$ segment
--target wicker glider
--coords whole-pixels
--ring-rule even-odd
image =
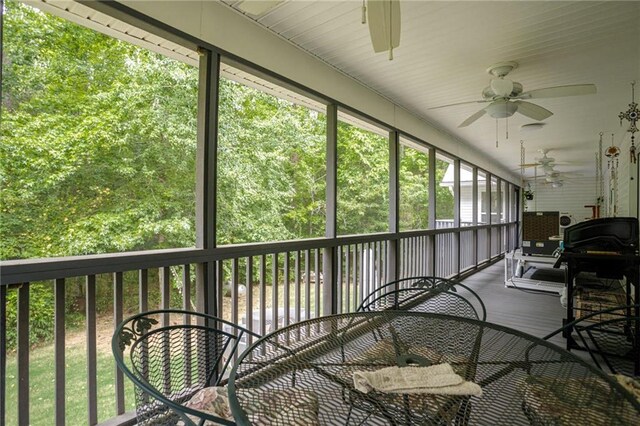
[[[142,425],[158,424],[188,425],[235,424],[228,407],[226,386],[229,365],[236,358],[239,344],[248,344],[247,338],[260,337],[254,333],[224,320],[200,313],[175,310],[157,310],[136,315],[119,324],[112,339],[112,348],[118,368],[135,384],[137,422]]]

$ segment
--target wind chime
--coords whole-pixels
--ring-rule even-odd
[[[602,166],[603,162],[603,132],[599,133],[600,138],[599,140],[598,151],[596,155],[596,207],[597,211],[595,216],[600,218],[600,212],[604,210],[604,204],[605,200],[604,195],[604,175]]]
[[[608,216],[616,218],[618,209],[618,162],[619,162],[618,158],[620,154],[620,148],[614,145],[614,135],[612,132],[611,137],[611,145],[605,151],[605,155],[608,159],[609,183],[609,193]]]
[[[624,119],[630,122],[629,128],[627,131],[631,133],[630,160],[631,163],[635,164],[637,160],[635,142],[635,134],[638,130],[637,123],[640,112],[638,109],[638,105],[635,101],[635,95],[634,91],[635,85],[635,81],[631,81],[632,93],[632,101],[629,105],[629,110],[619,113],[620,124],[622,127],[622,120]]]

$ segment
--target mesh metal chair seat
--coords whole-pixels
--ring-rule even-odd
[[[236,358],[239,345],[247,345],[247,340],[258,335],[227,321],[200,313],[176,310],[158,310],[139,314],[129,318],[118,325],[112,339],[112,350],[118,367],[135,385],[137,423],[142,425],[157,424],[170,425],[235,424],[228,410],[226,390],[222,386],[226,385],[229,365]],[[217,410],[199,409],[203,402],[210,407],[215,405]],[[200,405],[193,402],[197,399]]]
[[[436,277],[413,277],[389,283],[367,296],[359,306],[358,311],[378,311],[387,309],[439,313],[475,319],[486,320],[486,311],[484,303],[478,295],[467,286],[457,281]]]
[[[623,374],[629,376],[639,376],[637,365],[640,358],[640,343],[638,339],[640,324],[640,317],[636,314],[640,308],[640,304],[631,304],[593,312],[567,324],[542,338],[546,340],[562,332],[565,337],[572,339],[577,338],[580,349],[586,350],[597,367],[613,374]]]

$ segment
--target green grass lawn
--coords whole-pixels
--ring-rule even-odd
[[[30,402],[30,425],[50,425],[54,423],[55,417],[55,373],[54,350],[52,344],[30,350],[29,374]],[[86,356],[86,349],[84,345],[80,345],[66,348],[66,423],[70,425],[88,424]],[[100,351],[97,357],[98,420],[103,421],[115,416],[115,388],[114,384],[115,368],[115,362],[110,351]],[[7,411],[5,420],[7,425],[18,425],[16,404],[17,398],[16,360],[15,353],[8,354],[7,373]],[[135,406],[135,399],[133,391],[133,385],[125,377],[125,398],[127,410],[132,410]]]

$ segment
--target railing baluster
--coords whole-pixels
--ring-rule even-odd
[[[148,269],[140,269],[138,275],[139,310],[141,312],[148,312]],[[148,343],[143,339],[141,346],[141,371],[143,378],[148,379],[149,374],[148,357]],[[143,393],[142,396],[143,401],[148,402],[149,398],[149,394]]]
[[[192,362],[191,339],[191,330],[187,328],[183,337],[183,346],[185,377],[185,386],[191,386],[192,372]],[[190,265],[185,263],[182,267],[182,290],[183,300],[182,307],[184,311],[192,311],[191,300],[191,284]],[[190,323],[190,317],[186,313],[183,317],[183,323],[186,324]]]
[[[65,329],[65,279],[56,279],[54,282],[54,309],[55,363],[55,419],[56,425],[61,426],[65,425]]]
[[[353,259],[352,259],[353,293],[353,311],[356,311],[358,307],[361,302],[359,295],[358,272],[358,245],[354,243],[352,254]]]
[[[160,309],[169,309],[170,305],[170,271],[169,267],[161,267],[159,270],[159,286],[161,299],[160,304]],[[170,353],[170,340],[169,331],[164,331],[162,335],[163,342],[162,347],[163,365],[170,365],[171,360]],[[171,393],[171,382],[170,369],[163,369],[163,392],[166,396]],[[161,316],[161,325],[166,328],[170,322],[170,315],[164,312]]]
[[[170,267],[163,267],[159,269],[159,280],[161,300],[160,305],[160,309],[166,310],[170,308]],[[169,314],[162,314],[162,326],[166,326],[169,325]]]
[[[0,424],[4,426],[4,422],[6,417],[6,388],[7,342],[7,285],[0,285]]]
[[[238,301],[239,269],[239,258],[233,258],[232,261],[231,286],[230,290],[231,298],[231,322],[234,324],[238,324]]]
[[[337,300],[336,307],[336,313],[339,314],[343,313],[343,272],[342,268],[343,264],[342,259],[342,246],[337,246],[336,251],[337,265],[335,265],[337,273],[336,276],[336,292],[337,290],[336,299]]]
[[[138,278],[139,290],[139,308],[140,312],[144,312],[148,311],[148,269],[140,269]]]
[[[315,285],[315,316],[316,318],[320,316],[321,301],[320,278],[321,278],[320,273],[320,248],[316,248],[314,255],[314,263]]]
[[[216,281],[217,285],[216,290],[216,315],[220,317],[224,317],[224,278],[225,280],[224,271],[224,260],[220,260],[216,262]]]
[[[278,265],[279,257],[277,253],[272,254],[272,310],[271,327],[271,331],[275,331],[279,328],[278,319]]]
[[[311,319],[311,301],[310,278],[310,251],[308,248],[305,252],[305,319]]]
[[[299,322],[301,319],[301,294],[300,283],[301,285],[300,278],[301,271],[300,264],[300,259],[301,255],[300,251],[295,251],[295,285],[294,289],[295,307],[295,316],[294,318],[295,322]]]
[[[345,300],[346,312],[352,312],[351,293],[351,272],[350,245],[347,244],[345,247],[345,275],[344,273],[345,281],[345,287],[346,295]]]
[[[97,410],[97,356],[96,333],[96,275],[90,275],[86,277],[86,329],[87,351],[87,384],[88,406],[88,422],[91,426],[97,424],[98,415]]]
[[[232,261],[231,286],[231,322],[234,324],[238,324],[238,302],[239,293],[238,289],[239,281],[239,258],[233,258]],[[233,358],[234,364],[237,359],[238,354],[237,351],[234,351]],[[234,327],[233,334],[236,335],[236,331]]]
[[[253,322],[253,257],[249,256],[246,260],[246,270],[245,274],[246,278],[245,304],[245,325],[249,331],[254,331]],[[253,342],[253,337],[249,333],[246,337],[247,341],[247,346],[250,346]]]
[[[192,311],[191,298],[191,280],[190,267],[189,263],[182,266],[182,292],[183,298],[182,309],[186,311]],[[185,315],[185,323],[188,319],[188,315]]]
[[[289,283],[290,273],[289,268],[290,252],[286,251],[284,255],[283,285],[283,303],[284,313],[283,322],[283,326],[288,326],[290,323],[290,310],[289,312],[290,304],[290,292]]]
[[[259,294],[260,312],[260,334],[265,336],[266,332],[266,281],[265,283],[266,275],[266,255],[261,255],[260,270]]]
[[[123,272],[115,272],[113,275],[113,295],[114,329],[122,322],[123,318]],[[125,410],[124,391],[124,379],[122,371],[121,371],[116,364],[115,369],[115,402],[116,414],[123,414]]]
[[[18,326],[17,335],[18,383],[18,422],[20,426],[25,425],[29,425],[29,314],[29,292],[30,290],[29,283],[23,283],[18,290],[18,303],[17,322]]]

